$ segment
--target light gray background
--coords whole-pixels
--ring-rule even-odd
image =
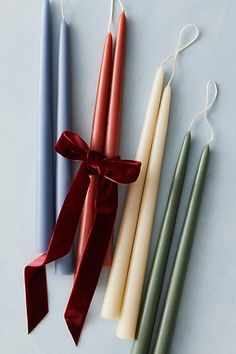
[[[182,26],[190,22],[197,24],[200,31],[199,41],[180,55],[177,65],[177,72],[173,84],[173,95],[169,128],[150,258],[151,261],[175,163],[183,136],[193,115],[204,107],[205,85],[208,79],[215,80],[219,86],[219,98],[210,116],[216,137],[212,150],[208,176],[196,235],[171,351],[172,354],[234,354],[236,350],[235,336],[236,326],[236,284],[235,280],[236,258],[236,214],[236,167],[235,163],[236,133],[235,102],[236,89],[235,78],[236,49],[235,42],[235,24],[236,2],[232,0],[140,0],[136,1],[124,0],[128,18],[127,50],[121,140],[121,156],[128,158],[134,158],[155,71],[163,59],[175,49],[179,32]],[[107,276],[104,272],[94,298],[79,345],[75,347],[63,319],[63,313],[71,289],[72,277],[54,276],[53,266],[49,267],[48,276],[50,313],[31,335],[26,335],[26,324],[23,279],[23,266],[37,256],[35,249],[35,210],[36,148],[38,105],[38,78],[41,0],[0,0],[0,164],[1,168],[0,183],[0,242],[1,248],[0,267],[0,351],[4,354],[68,354],[72,353],[91,354],[129,354],[131,349],[131,343],[120,340],[115,336],[116,322],[99,318]],[[74,129],[89,141],[98,73],[110,7],[110,0],[65,0],[65,15],[72,29],[73,73],[73,109]],[[172,260],[190,187],[199,154],[208,136],[204,123],[200,121],[195,127],[190,161],[172,253]],[[54,60],[55,87],[56,89],[57,54],[60,16],[59,0],[52,0],[53,18]],[[122,186],[121,205],[126,190]],[[116,22],[120,8],[116,5]],[[167,77],[171,67],[167,65]]]

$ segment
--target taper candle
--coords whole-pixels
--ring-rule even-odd
[[[37,250],[40,252],[44,252],[47,250],[53,229],[55,220],[55,213],[54,170],[54,166],[53,126],[52,97],[52,82],[51,47],[51,23],[50,4],[48,0],[43,0],[42,5],[42,25],[41,40],[40,59],[39,82],[39,115],[38,138],[38,149],[37,172],[37,215],[36,219],[37,227],[36,235],[37,241]]]
[[[144,303],[139,318],[138,330],[136,335],[136,339],[132,349],[132,354],[139,354],[148,353],[153,329],[155,321],[157,309],[159,303],[164,277],[168,257],[172,238],[177,214],[181,194],[186,171],[191,140],[191,135],[189,131],[185,136],[182,145],[177,163],[172,181],[167,204],[158,241],[153,263],[144,299]]]
[[[183,287],[192,245],[195,230],[198,217],[201,199],[207,171],[209,154],[209,146],[207,143],[202,153],[197,171],[190,198],[181,235],[176,257],[167,294],[155,345],[154,354],[167,354],[169,351],[172,336],[176,320]]]
[[[112,71],[112,36],[110,30],[106,37],[103,51],[103,55],[100,69],[94,115],[90,146],[91,146],[91,149],[101,152],[104,152],[105,136],[106,132],[108,108],[109,102],[110,90],[110,86]],[[86,198],[81,219],[79,237],[77,257],[77,265],[82,254],[87,240],[89,235],[90,229],[92,225],[94,217],[95,205],[95,200],[97,180],[97,176],[91,176],[91,181],[89,189]]]
[[[101,314],[105,318],[118,318],[120,313],[129,264],[137,222],[146,174],[151,148],[160,102],[164,75],[163,67],[161,66],[156,73],[152,88],[142,131],[136,155],[136,160],[141,161],[142,165],[139,177],[136,182],[129,186],[122,219],[119,230],[118,237],[109,278],[106,291]]]
[[[71,130],[72,117],[71,106],[71,98],[70,61],[70,32],[69,26],[65,21],[63,9],[63,3],[62,6],[62,19],[60,27],[59,52],[58,73],[58,93],[57,116],[57,134],[58,140],[64,130]],[[65,198],[68,192],[72,179],[72,170],[71,161],[57,154],[56,165],[56,215],[58,216]],[[62,274],[73,274],[73,248],[69,254],[56,262],[56,272]]]
[[[218,91],[216,83],[209,81],[207,82],[206,101],[205,108],[194,117],[189,127],[189,132],[194,122],[203,114],[207,125],[210,130],[211,136],[202,153],[200,159],[193,184],[182,230],[171,277],[161,318],[155,345],[154,354],[168,354],[178,312],[179,305],[183,288],[192,246],[195,231],[200,207],[201,199],[205,182],[208,165],[209,153],[209,145],[213,140],[213,131],[207,117],[207,113],[215,101]],[[210,104],[208,104],[209,90],[211,84],[214,88],[214,96]]]
[[[175,74],[177,56],[183,50],[181,49],[186,48],[196,40],[198,36],[198,31],[195,25],[186,25],[180,32],[177,48],[174,57],[172,74],[168,83],[163,93],[160,106],[149,162],[138,220],[129,268],[120,317],[117,330],[117,336],[124,339],[134,339],[135,335],[140,305],[149,248],[155,211],[156,202],[158,194],[161,171],[168,125],[171,96],[171,83]],[[179,48],[184,30],[190,27],[194,27],[196,32],[194,38],[190,41],[182,48]],[[168,57],[164,62],[170,58]]]
[[[122,105],[123,83],[124,76],[125,56],[126,34],[126,17],[124,11],[123,11],[120,16],[118,24],[117,33],[116,43],[115,48],[113,70],[112,77],[111,92],[109,106],[105,146],[105,155],[109,157],[116,157],[119,152],[120,131],[121,113]],[[112,239],[108,248],[108,249],[104,263],[104,267],[110,267],[112,259]]]
[[[124,339],[133,339],[135,335],[138,316],[144,278],[153,223],[156,201],[159,187],[160,177],[167,131],[171,98],[171,86],[168,84],[163,93],[160,106],[151,152],[142,199],[132,252],[127,280],[117,332],[117,336]]]

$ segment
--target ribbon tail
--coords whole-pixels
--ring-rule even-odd
[[[46,275],[46,271],[45,267],[42,267],[34,269],[28,265],[25,269],[25,288],[27,309],[28,329],[28,334],[35,328],[48,313],[48,301],[47,294]],[[31,296],[33,292],[36,296]],[[43,297],[42,294],[46,294]]]
[[[79,263],[73,287],[67,307],[64,315],[67,325],[76,345],[78,344],[79,338],[95,291],[99,278],[108,246],[113,232],[118,204],[118,188],[117,184],[101,177],[99,182],[96,207],[96,214],[92,228],[82,256]]]
[[[89,185],[90,179],[86,170],[86,168],[83,163],[73,181],[65,200],[53,232],[48,251],[40,256],[30,264],[25,267],[25,287],[26,303],[28,326],[28,333],[30,333],[48,313],[48,295],[47,291],[46,264],[56,260],[68,254],[73,244],[74,239],[79,219]]]

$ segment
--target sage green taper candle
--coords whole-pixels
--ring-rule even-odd
[[[183,287],[189,259],[195,230],[199,212],[201,199],[203,192],[208,163],[209,153],[209,145],[207,144],[203,150],[198,167],[192,189],[187,210],[178,248],[169,285],[169,286],[158,332],[155,344],[154,354],[168,354],[174,329]]]
[[[141,354],[148,353],[157,310],[160,298],[167,261],[177,214],[181,194],[186,170],[191,140],[191,135],[189,131],[184,138],[175,170],[170,190],[167,204],[163,221],[155,254],[154,260],[151,271],[145,296],[143,307],[139,316],[139,324],[135,342],[132,350],[132,354]]]

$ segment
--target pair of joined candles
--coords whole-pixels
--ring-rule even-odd
[[[212,106],[217,96],[217,85],[213,82],[209,81],[207,85],[206,104],[205,108],[194,117],[184,138],[174,173],[164,216],[148,283],[144,298],[144,303],[140,312],[138,329],[135,342],[132,350],[132,354],[139,354],[148,353],[149,350],[162,289],[169,253],[179,207],[188,161],[189,153],[191,142],[191,135],[190,131],[194,122],[203,114],[206,122],[211,132],[211,137],[203,149],[195,176],[181,233],[178,247],[161,318],[153,352],[155,354],[168,354],[177,316],[189,260],[195,230],[207,171],[209,155],[209,146],[213,139],[213,131],[209,123],[207,116],[207,112]],[[214,96],[210,104],[208,103],[209,87],[211,83],[215,91]]]
[[[40,252],[46,252],[48,247],[54,226],[56,214],[58,215],[72,180],[72,167],[70,161],[58,155],[56,158],[56,175],[54,179],[54,143],[52,88],[52,68],[51,17],[50,0],[43,0],[42,5],[41,47],[40,52],[39,91],[39,128],[38,151],[37,182],[37,250]],[[71,129],[71,111],[70,56],[69,29],[64,19],[64,14],[62,8],[62,20],[60,28],[58,65],[58,91],[57,114],[57,136],[61,136],[62,131]],[[69,274],[73,272],[73,250],[68,255],[56,263],[56,271],[65,274]]]
[[[193,43],[198,38],[198,31],[197,27],[191,24],[183,27],[180,33],[178,41],[178,45],[175,53],[168,56],[157,71],[153,85],[140,141],[136,157],[142,164],[141,173],[137,182],[129,187],[124,212],[119,231],[117,243],[101,314],[105,318],[114,318],[119,320],[117,335],[124,339],[134,339],[135,335],[143,285],[154,216],[159,184],[166,137],[168,125],[169,112],[171,99],[171,88],[170,84],[174,76],[176,65],[176,60],[179,53]],[[173,69],[171,77],[162,94],[162,89],[164,78],[163,64],[172,57],[174,57]],[[194,28],[196,33],[193,39],[181,48],[181,42],[184,31],[190,28]]]
[[[70,161],[57,154],[56,163],[56,193],[54,193],[54,164],[52,98],[51,35],[51,23],[50,4],[49,0],[43,0],[42,19],[41,48],[39,96],[39,142],[37,192],[37,247],[39,252],[47,252],[55,221],[55,208],[58,216],[72,180],[72,167]],[[110,29],[113,12],[113,0],[112,0],[108,31],[105,41],[98,83],[91,139],[91,149],[103,153],[110,158],[118,155],[123,84],[125,52],[126,24],[126,18],[122,4],[119,0],[122,11],[119,19],[114,57],[113,52],[112,35]],[[63,3],[61,0],[61,9],[62,19],[60,29],[59,54],[58,85],[57,135],[58,138],[64,130],[70,130],[71,124],[70,45],[69,25],[65,21]],[[97,181],[96,176],[91,176],[91,183],[84,206],[80,229],[80,237],[77,255],[78,262],[84,249],[94,217],[96,187]],[[56,271],[63,274],[73,274],[73,248],[69,254],[56,262]],[[111,243],[104,264],[108,266],[111,265],[112,249]]]
[[[114,157],[118,155],[119,149],[120,128],[122,99],[124,72],[126,35],[126,17],[122,3],[119,1],[122,13],[121,13],[118,24],[116,42],[114,56],[114,60],[112,53],[112,35],[110,29],[113,12],[113,0],[112,0],[110,17],[108,27],[108,33],[105,42],[102,61],[100,71],[94,115],[91,139],[91,149],[103,153],[108,157]],[[97,185],[97,176],[91,176],[91,183],[86,198],[80,224],[78,249],[77,258],[78,263],[85,247],[95,214],[95,200]],[[111,240],[104,262],[104,266],[110,267],[112,259],[112,242]]]

